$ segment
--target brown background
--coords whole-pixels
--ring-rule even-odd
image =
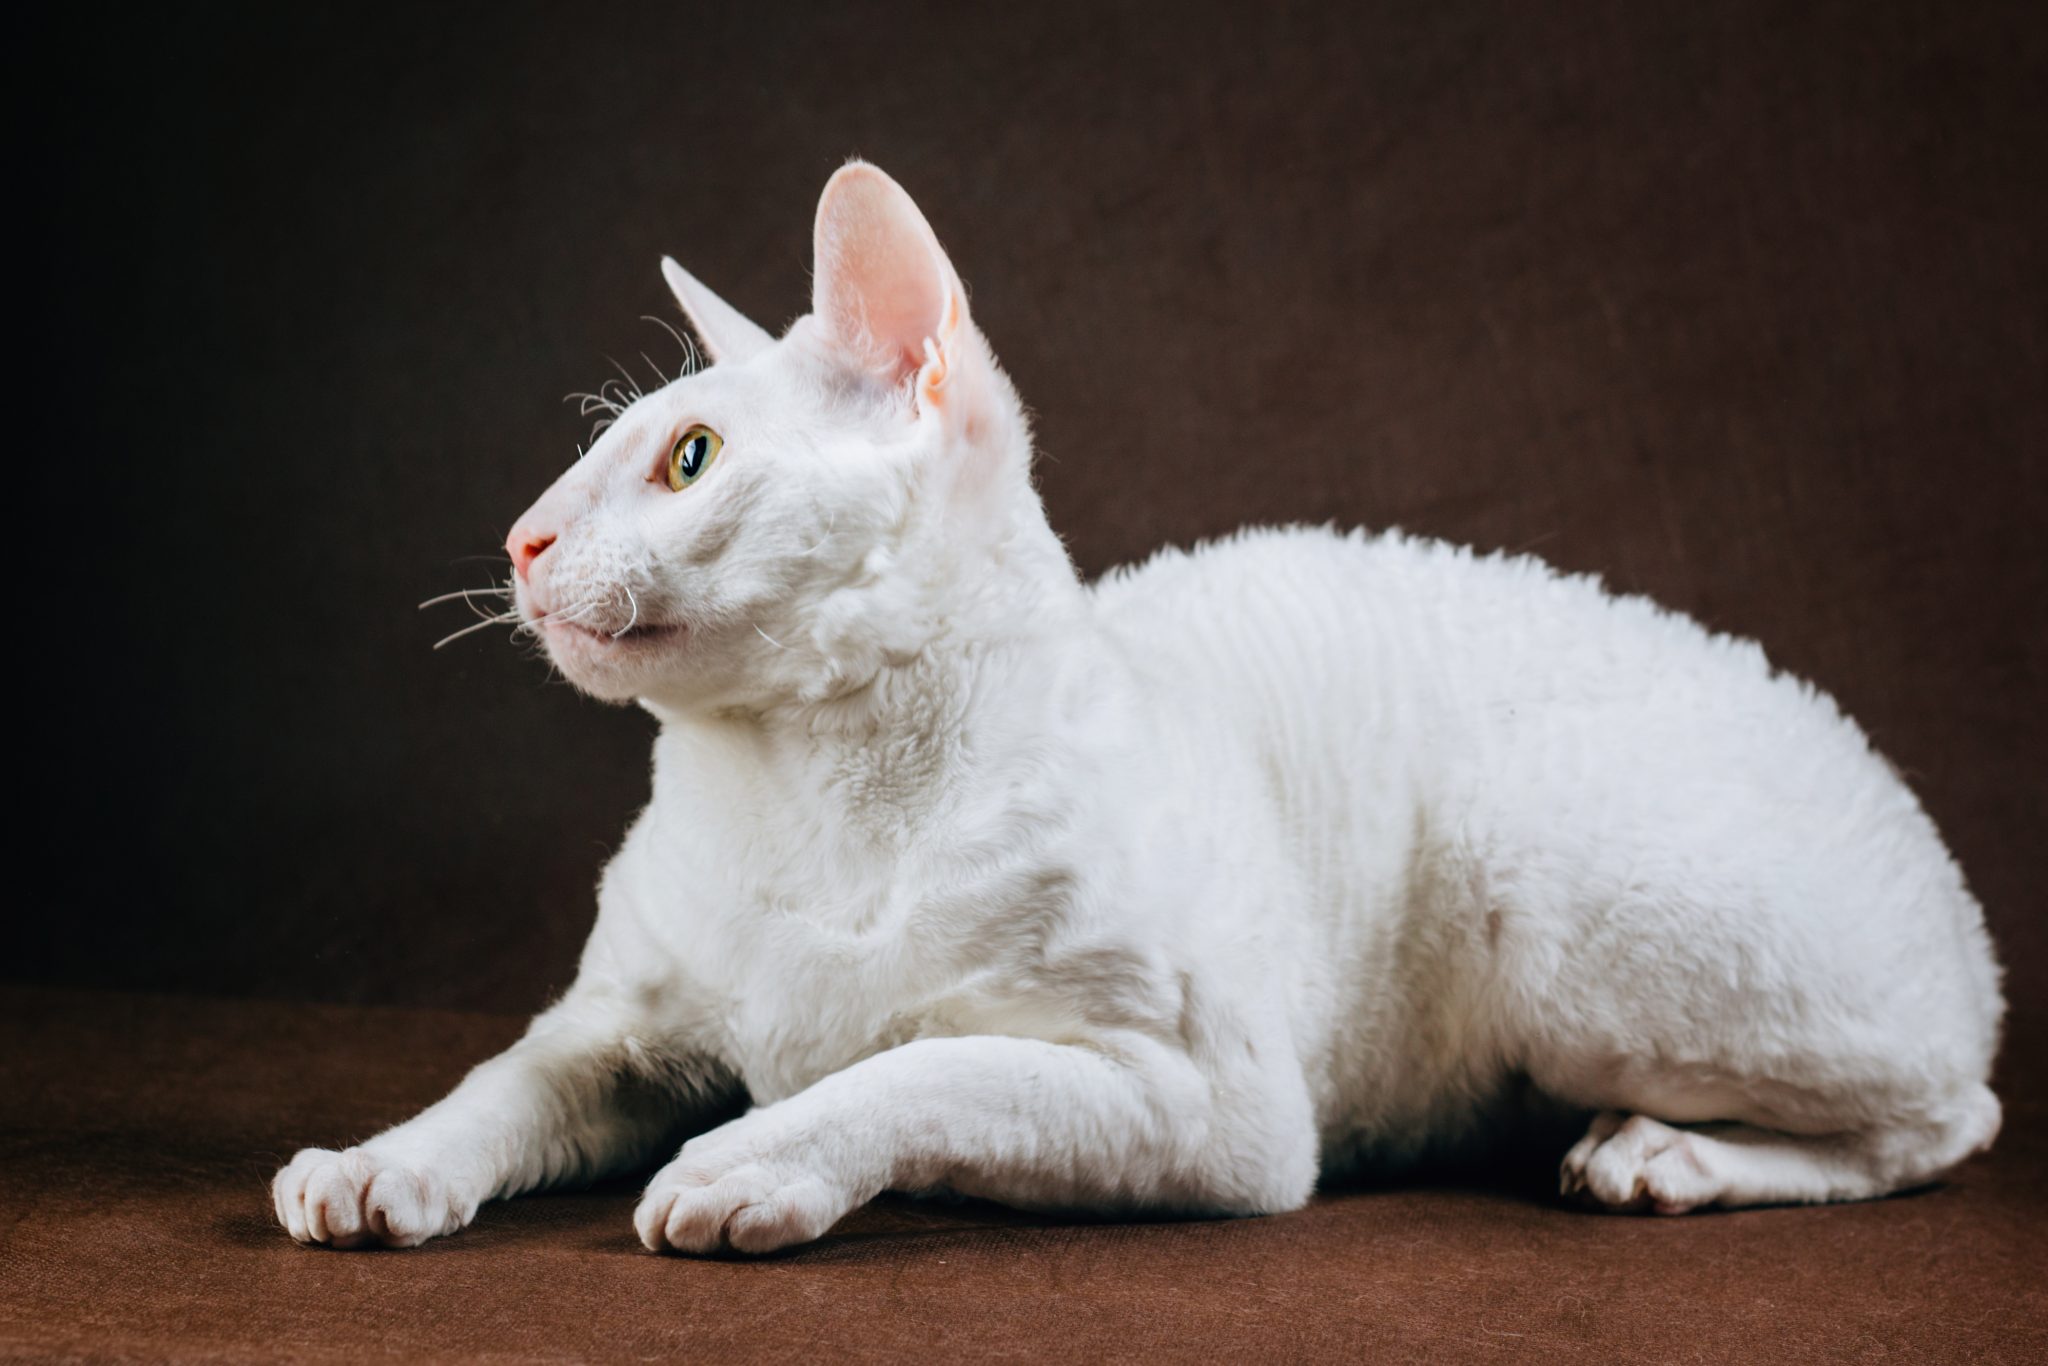
[[[1071,5],[421,6],[396,19],[207,10],[148,20],[78,4],[16,21],[8,48],[20,332],[8,636],[18,686],[9,849],[30,874],[11,898],[0,985],[0,1358],[251,1361],[700,1359],[2040,1361],[2048,1350],[2048,937],[2041,906],[2048,608],[2048,5],[1375,3],[1337,8]],[[975,309],[1038,414],[1049,511],[1088,572],[1253,520],[1361,521],[1542,554],[1763,640],[1777,661],[1833,690],[1912,778],[1971,874],[2010,964],[2014,1022],[1999,1081],[2008,1126],[1996,1149],[1933,1190],[1878,1203],[1655,1220],[1590,1216],[1554,1199],[1554,1150],[1475,1176],[1321,1192],[1305,1211],[1253,1221],[1099,1224],[884,1198],[809,1247],[764,1263],[653,1258],[631,1235],[632,1182],[492,1206],[463,1234],[399,1256],[308,1252],[276,1229],[264,1183],[294,1147],[359,1139],[431,1102],[570,975],[599,867],[644,792],[648,720],[580,701],[522,650],[485,634],[429,651],[463,616],[414,602],[489,577],[483,554],[569,458],[585,424],[557,400],[643,349],[672,367],[657,257],[668,251],[767,323],[805,307],[809,217],[824,177],[858,152],[917,194],[972,285]]]
[[[502,531],[569,459],[585,424],[557,396],[676,347],[638,314],[674,315],[655,266],[667,251],[770,325],[806,306],[809,213],[824,177],[850,153],[877,160],[917,195],[970,283],[978,316],[1037,413],[1049,513],[1087,572],[1252,521],[1335,519],[1537,552],[1765,642],[1775,660],[1831,689],[1916,783],[1990,909],[2027,1033],[2048,968],[2040,911],[2048,344],[2048,68],[2041,6],[1486,4],[1433,1],[1219,13],[1197,6],[664,6],[639,15],[487,5],[382,19],[221,12],[108,24],[79,6],[24,40],[14,92],[31,361],[16,399],[32,436],[15,450],[14,676],[32,691],[17,768],[29,881],[4,972],[49,983],[525,1012],[569,979],[599,867],[644,791],[648,719],[580,701],[521,649],[487,633],[430,651],[462,609],[413,610],[429,594],[487,581]]]

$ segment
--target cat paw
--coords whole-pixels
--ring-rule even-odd
[[[1560,1172],[1560,1193],[1611,1211],[1681,1214],[1713,1201],[1720,1191],[1693,1136],[1646,1116],[1607,1112],[1596,1117],[1585,1136],[1564,1156]]]
[[[296,1241],[345,1249],[376,1246],[411,1247],[462,1228],[474,1214],[474,1204],[459,1200],[446,1181],[434,1174],[373,1155],[360,1147],[340,1152],[321,1149],[303,1149],[273,1178],[272,1191],[276,1216]]]
[[[817,1239],[857,1203],[840,1185],[803,1163],[742,1142],[720,1141],[721,1129],[686,1144],[679,1156],[651,1180],[635,1213],[635,1227],[643,1244],[651,1250],[707,1254],[726,1249],[759,1255]]]

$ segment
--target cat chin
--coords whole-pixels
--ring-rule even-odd
[[[629,700],[647,683],[665,659],[672,659],[688,638],[688,628],[680,624],[641,626],[617,635],[585,628],[571,623],[550,622],[545,625],[544,641],[550,659],[566,678],[579,689],[594,696],[611,700]]]

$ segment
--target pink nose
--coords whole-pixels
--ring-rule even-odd
[[[506,547],[516,572],[521,579],[528,579],[531,565],[558,539],[554,534],[533,532],[523,527],[516,527],[508,538]]]

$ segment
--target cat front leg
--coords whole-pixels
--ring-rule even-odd
[[[505,1052],[473,1069],[451,1094],[414,1118],[347,1150],[305,1149],[273,1178],[274,1212],[294,1239],[343,1249],[370,1246],[409,1247],[466,1227],[482,1202],[546,1186],[586,1180],[645,1161],[671,1135],[693,1101],[702,1106],[716,1089],[715,1068],[686,1059],[666,1061],[636,1037],[627,1019],[603,997],[573,993],[535,1020],[524,1037]]]
[[[781,1102],[763,1107],[690,1141],[649,1185],[634,1217],[641,1240],[650,1250],[767,1252],[817,1238],[847,1213],[887,1189],[920,1190],[941,1187],[1022,1206],[1242,1215],[1296,1208],[1309,1196],[1316,1169],[1315,1137],[1304,1093],[1272,1082],[1266,1095],[1203,1071],[1187,1054],[1148,1038],[1119,1038],[1097,1047],[1002,1036],[966,1036],[915,1041],[866,1059]]]

